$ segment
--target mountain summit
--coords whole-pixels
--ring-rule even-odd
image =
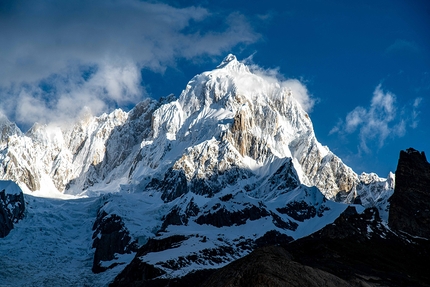
[[[376,207],[384,220],[388,218],[388,199],[394,188],[394,174],[383,180],[375,174],[357,175],[326,147],[321,145],[316,139],[310,117],[295,98],[295,90],[284,83],[256,72],[236,59],[235,55],[228,55],[216,69],[197,75],[191,79],[177,100],[173,95],[158,100],[146,99],[127,113],[119,109],[98,117],[86,116],[67,128],[36,124],[24,135],[5,119],[1,120],[0,178],[15,181],[27,194],[70,195],[94,198],[102,194],[96,210],[97,218],[92,228],[93,249],[96,255],[93,264],[93,271],[118,270],[119,266],[130,261],[130,256],[119,255],[137,253],[132,262],[123,272],[130,275],[134,268],[143,267],[155,277],[177,277],[196,270],[219,267],[247,254],[258,246],[279,242],[287,242],[307,235],[334,221],[347,207],[346,203],[360,204],[366,207]]]
[[[227,55],[224,59],[217,67],[218,68],[222,68],[231,62],[239,64],[239,62],[237,60],[236,56],[232,54],[228,54],[230,55]]]

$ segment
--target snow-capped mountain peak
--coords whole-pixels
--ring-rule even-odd
[[[7,144],[8,138],[14,136],[22,136],[22,133],[15,123],[10,122],[8,118],[0,112],[0,146]]]
[[[274,168],[267,168],[278,159],[291,158],[301,182],[310,186],[316,185],[328,198],[333,199],[341,192],[348,194],[360,185],[361,179],[336,156],[318,142],[315,136],[310,118],[293,96],[293,91],[278,81],[254,73],[244,64],[239,62],[234,55],[229,54],[216,69],[197,75],[190,80],[177,100],[146,101],[138,105],[140,113],[117,110],[97,117],[87,116],[69,129],[36,125],[24,135],[12,129],[13,125],[5,122],[2,137],[7,137],[11,132],[16,135],[16,141],[1,151],[4,159],[1,163],[4,171],[1,178],[16,180],[24,189],[35,190],[43,189],[44,185],[55,186],[59,192],[86,193],[102,189],[112,181],[123,184],[138,183],[139,187],[150,181],[149,172],[159,180],[163,178],[167,169],[182,170],[188,178],[206,178],[234,167],[251,174],[257,170],[269,171]],[[121,144],[121,134],[132,140],[126,144],[126,152],[121,153],[120,159],[116,158]],[[25,173],[30,182],[23,184],[22,162],[26,162]],[[201,158],[213,159],[211,164],[204,163]],[[10,155],[18,157],[16,163],[12,164]],[[24,150],[26,159],[19,159]],[[216,186],[223,186],[217,179]],[[348,201],[353,198],[344,196]],[[138,123],[144,126],[137,128]]]
[[[187,84],[178,99],[171,96],[158,100],[146,99],[128,112],[119,109],[97,117],[86,114],[73,125],[65,128],[51,125],[36,125],[25,134],[20,133],[11,123],[1,119],[0,178],[14,180],[26,193],[55,197],[67,195],[92,197],[103,195],[98,203],[92,199],[92,211],[98,215],[93,228],[94,249],[101,248],[105,245],[116,246],[116,250],[97,250],[92,270],[102,271],[123,262],[123,257],[114,255],[135,251],[138,243],[143,248],[134,260],[156,266],[165,277],[182,275],[193,270],[223,265],[250,252],[256,246],[279,237],[288,240],[302,237],[334,221],[346,207],[345,203],[361,203],[364,207],[375,206],[381,211],[387,211],[387,200],[393,189],[394,178],[382,179],[374,174],[358,175],[316,139],[310,117],[294,96],[294,90],[284,83],[255,72],[229,54],[218,67],[195,76]],[[105,235],[108,229],[104,224],[111,224],[116,227],[115,236]],[[174,252],[158,247],[172,245],[177,247]],[[108,242],[113,238],[121,238],[120,244]],[[170,263],[160,263],[160,256]],[[96,213],[93,205],[99,204]]]
[[[223,60],[217,67],[218,69],[226,67],[228,65],[232,66],[236,66],[240,65],[240,64],[235,55],[231,54],[228,54]]]

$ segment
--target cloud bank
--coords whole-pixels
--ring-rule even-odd
[[[416,98],[410,106],[397,107],[396,96],[390,92],[384,92],[379,84],[375,89],[370,104],[367,108],[359,106],[349,112],[344,120],[339,120],[338,124],[331,130],[329,134],[352,134],[358,131],[359,142],[359,146],[361,150],[367,153],[371,152],[369,145],[376,141],[378,148],[382,148],[388,138],[393,138],[403,137],[406,133],[406,128],[416,128],[418,124],[419,107],[423,98]]]
[[[87,105],[95,114],[109,107],[137,101],[145,95],[141,85],[142,80],[140,70],[146,68],[161,73],[169,65],[174,66],[177,58],[192,59],[196,57],[219,55],[239,44],[255,42],[260,36],[253,31],[244,15],[236,13],[231,14],[213,13],[205,8],[197,7],[178,8],[163,3],[132,0],[57,1],[45,0],[26,1],[22,0],[0,1],[0,41],[2,48],[0,55],[0,110],[11,118],[23,124],[30,124],[34,121],[51,121],[64,115],[71,116],[78,114]],[[224,23],[211,30],[206,29],[212,21],[218,21],[221,16]]]

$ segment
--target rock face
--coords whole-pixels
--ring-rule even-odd
[[[173,286],[177,287],[194,286],[216,287],[263,286],[379,286],[430,286],[430,277],[427,271],[429,266],[427,261],[430,254],[430,243],[426,240],[391,231],[381,219],[377,208],[370,208],[357,212],[356,207],[350,206],[332,223],[311,235],[291,242],[287,241],[276,242],[277,246],[266,246],[255,250],[248,255],[229,264],[217,270],[202,270],[191,273],[181,278],[157,279],[163,272],[138,260],[123,271],[124,276],[118,277],[110,286]],[[168,248],[176,242],[185,240],[184,236],[162,241],[152,242],[138,254]],[[275,233],[269,236],[276,237]]]
[[[13,224],[21,220],[24,216],[25,206],[24,197],[22,192],[20,188],[14,182],[10,181],[0,181],[0,238],[6,237],[13,228]]]
[[[95,249],[93,265],[92,269],[94,273],[99,273],[111,268],[122,263],[115,261],[117,254],[122,254],[134,252],[137,250],[136,242],[132,242],[130,235],[124,224],[119,216],[115,214],[107,214],[102,208],[98,213],[96,220],[93,227],[94,232],[93,235],[93,247]]]
[[[412,235],[428,238],[430,239],[430,165],[426,158],[425,153],[410,148],[405,151],[401,151],[396,172],[396,183],[394,195],[390,199],[390,204],[389,225],[392,229],[405,232]]]
[[[161,219],[161,225],[154,237],[149,239],[138,251],[134,259],[115,279],[115,283],[119,286],[130,286],[142,284],[155,284],[169,278],[178,278],[194,271],[204,272],[208,268],[221,267],[238,258],[242,257],[258,247],[274,244],[285,243],[306,235],[322,227],[331,222],[345,209],[347,205],[327,200],[317,188],[309,187],[299,184],[297,174],[289,159],[279,164],[278,170],[270,177],[264,180],[259,190],[265,191],[265,197],[253,198],[243,189],[236,190],[238,184],[207,197],[189,192],[170,202],[162,202],[169,211]],[[162,193],[158,193],[161,200]]]

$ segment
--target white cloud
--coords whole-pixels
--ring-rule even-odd
[[[346,120],[346,126],[345,128],[347,132],[354,132],[358,126],[362,124],[365,118],[367,113],[366,109],[365,109],[361,107],[357,107],[347,115]]]
[[[40,122],[48,121],[66,116],[75,116],[87,105],[95,114],[108,108],[128,103],[134,103],[146,96],[141,86],[141,69],[146,68],[160,73],[179,58],[192,59],[196,57],[220,55],[239,43],[250,43],[256,41],[259,37],[250,26],[245,17],[238,13],[227,15],[212,12],[200,7],[177,8],[163,3],[132,0],[59,1],[40,0],[32,1],[17,0],[0,3],[0,42],[2,46],[0,56],[0,109],[12,119],[26,125],[36,120]],[[207,29],[209,22],[220,17],[226,17],[222,27],[216,26],[213,31]],[[53,91],[47,91],[39,86],[41,82],[48,82]],[[88,79],[79,69],[93,67]]]
[[[409,41],[402,39],[396,39],[395,42],[388,47],[385,52],[388,54],[396,54],[402,52],[420,53],[420,47],[417,43],[410,41]]]
[[[84,78],[80,67],[72,67],[57,74],[38,84],[30,84],[16,85],[8,89],[3,89],[1,93],[6,100],[2,102],[0,110],[9,117],[13,118],[16,122],[27,127],[36,122],[46,124],[51,122],[62,123],[73,120],[83,111],[99,114],[119,105],[125,105],[139,101],[145,92],[140,84],[140,72],[136,64],[128,63],[121,65],[114,66],[110,63],[100,64],[94,72]],[[48,87],[42,87],[44,82],[48,83]]]
[[[296,100],[300,103],[303,109],[308,112],[311,112],[316,101],[314,98],[312,98],[308,91],[306,87],[303,83],[296,79],[289,79],[287,80],[282,82],[282,86],[289,88],[292,92],[292,94]]]
[[[264,79],[270,83],[277,83],[281,86],[292,91],[292,96],[299,102],[303,109],[307,112],[311,112],[317,100],[311,96],[307,88],[303,82],[296,79],[287,79],[280,73],[279,68],[273,68],[265,69],[255,64],[253,64],[252,59],[254,54],[245,59],[244,62],[249,66],[251,71]]]
[[[177,57],[190,58],[201,55],[218,55],[237,44],[254,42],[258,38],[244,17],[237,13],[225,16],[225,27],[215,27],[219,30],[202,31],[206,22],[218,16],[203,8],[197,7],[176,8],[163,3],[152,3],[135,0],[115,1],[63,1],[59,2],[43,0],[23,1],[12,2],[13,9],[0,18],[0,41],[2,45],[2,52],[0,56],[0,84],[4,85],[10,82],[34,81],[52,74],[74,62],[82,63],[102,63],[107,61],[130,61],[149,68],[163,70],[166,64],[173,63]]]
[[[403,137],[406,133],[406,128],[408,124],[411,128],[416,128],[418,124],[418,109],[421,102],[421,98],[416,98],[411,106],[405,106],[400,109],[396,104],[396,96],[390,92],[384,92],[379,84],[375,89],[369,108],[359,106],[347,114],[345,120],[340,120],[336,126],[332,128],[329,134],[339,133],[344,134],[351,134],[358,131],[360,143],[360,149],[369,154],[370,150],[369,145],[376,141],[378,148],[382,147],[388,138]]]
[[[419,97],[420,98],[416,98],[414,101],[413,106],[414,108],[418,108],[420,105],[423,99]]]
[[[418,109],[419,108],[421,104],[423,99],[420,97],[415,99],[413,105],[412,104],[413,109],[411,115],[411,120],[410,127],[414,129],[418,126],[420,110],[419,112]]]

